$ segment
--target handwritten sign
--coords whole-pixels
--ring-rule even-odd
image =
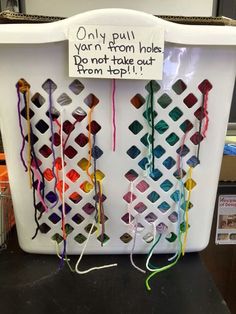
[[[138,79],[149,80],[153,79],[158,80],[162,79],[163,58],[164,48],[164,31],[162,27],[148,27],[112,26],[90,25],[78,25],[70,28],[69,33],[69,77],[103,78],[132,79]]]

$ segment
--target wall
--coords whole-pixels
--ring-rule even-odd
[[[78,13],[90,10],[101,8],[106,8],[116,7],[133,9],[147,12],[148,13],[160,15],[180,15],[211,16],[213,12],[213,5],[216,0],[177,0],[147,0],[143,1],[113,0],[88,0],[84,1],[76,0],[29,0],[25,0],[26,13],[31,14],[47,15],[68,16],[74,15]]]

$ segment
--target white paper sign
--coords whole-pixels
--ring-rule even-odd
[[[128,79],[158,80],[162,79],[163,58],[164,48],[164,30],[162,27],[112,26],[90,25],[78,25],[69,28],[69,77],[76,77],[101,78]]]
[[[217,222],[216,243],[219,244],[236,244],[236,195],[220,195],[218,201],[218,213]]]

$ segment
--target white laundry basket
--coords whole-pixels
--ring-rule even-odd
[[[145,13],[120,9],[105,9],[81,14],[65,20],[49,24],[33,25],[0,25],[0,66],[1,76],[0,93],[1,97],[0,114],[0,122],[8,169],[20,247],[28,252],[41,253],[55,253],[55,245],[53,240],[62,240],[60,201],[56,207],[44,213],[39,221],[42,231],[32,240],[35,230],[33,196],[28,181],[28,175],[21,164],[20,153],[22,140],[18,123],[16,83],[22,78],[30,84],[31,101],[30,106],[32,127],[34,134],[34,147],[42,172],[52,168],[51,137],[49,118],[47,114],[49,109],[49,97],[44,84],[50,78],[53,87],[52,100],[54,108],[61,112],[60,97],[67,101],[68,105],[64,106],[63,119],[65,126],[63,136],[66,136],[66,126],[75,123],[74,112],[78,108],[88,113],[90,99],[97,102],[92,118],[96,127],[97,169],[101,171],[103,179],[104,208],[106,217],[105,228],[106,241],[102,247],[98,232],[93,233],[87,247],[86,253],[129,253],[132,247],[133,231],[128,221],[127,207],[132,217],[138,215],[139,224],[135,252],[142,253],[148,252],[150,248],[150,237],[153,233],[153,227],[163,233],[157,252],[176,252],[177,240],[169,241],[177,232],[176,192],[178,188],[176,160],[187,122],[192,127],[186,138],[183,156],[183,169],[187,172],[188,166],[195,158],[198,147],[195,140],[199,125],[199,113],[202,103],[202,89],[205,83],[211,87],[208,98],[209,129],[200,149],[200,163],[193,168],[193,186],[189,216],[189,228],[187,244],[187,251],[199,251],[206,247],[209,238],[224,142],[236,71],[236,28],[225,26],[189,26],[170,23]],[[156,175],[154,179],[144,174],[147,151],[145,136],[149,130],[145,115],[145,101],[148,81],[136,80],[116,80],[116,111],[117,147],[114,153],[111,148],[112,136],[111,111],[111,79],[84,79],[68,77],[68,27],[79,24],[154,26],[161,25],[165,28],[165,47],[163,80],[154,82],[155,89],[154,100],[156,116],[155,121],[155,153]],[[84,190],[84,183],[88,180],[83,161],[88,158],[87,128],[88,120],[86,116],[81,122],[77,123],[68,141],[69,150],[65,157],[65,168],[67,189],[65,193],[66,213],[65,221],[69,230],[67,240],[67,253],[76,254],[81,252],[94,218],[94,191]],[[47,195],[53,192],[54,179],[45,180],[45,200],[50,207]],[[24,109],[21,114],[25,137],[27,132],[26,114]],[[129,205],[131,180],[133,184],[133,202]],[[55,149],[56,157],[60,157],[60,146],[57,142]],[[164,122],[164,128],[157,127],[160,121]],[[75,176],[71,179],[71,169]],[[182,181],[187,182],[186,174]],[[55,133],[59,133],[55,124]],[[41,203],[37,197],[36,204]],[[28,155],[25,149],[24,156]]]

